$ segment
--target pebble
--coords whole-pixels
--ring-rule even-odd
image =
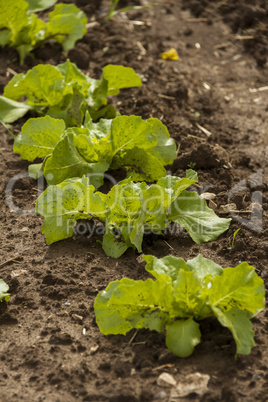
[[[157,393],[156,393],[153,398],[154,400],[158,400],[165,399],[167,397],[167,393],[165,391],[161,391]]]
[[[177,383],[173,376],[167,373],[164,372],[160,374],[157,380],[157,384],[158,386],[167,387],[172,387],[176,386]]]

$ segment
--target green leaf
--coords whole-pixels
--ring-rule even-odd
[[[155,147],[157,144],[157,139],[152,133],[150,129],[150,125],[146,121],[142,120],[140,116],[119,116],[114,119],[112,123],[112,128],[111,139],[113,150],[114,155],[120,151],[123,150],[131,149],[136,146],[140,147],[144,149],[149,149]]]
[[[65,124],[63,120],[58,120],[45,116],[46,117],[35,118],[29,119],[23,126],[20,134],[16,138],[14,144],[13,151],[20,154],[21,158],[26,160],[31,161],[38,157],[40,158],[51,154],[56,145],[60,140],[65,128]]]
[[[193,240],[198,244],[214,240],[221,234],[226,231],[229,227],[231,219],[219,218],[212,209],[208,208],[206,201],[195,192],[183,192],[180,197],[177,198],[171,206],[171,208],[168,219],[177,223],[184,228],[185,228]]]
[[[44,10],[51,7],[52,6],[58,1],[56,0],[26,0],[29,5],[28,12],[36,12]]]
[[[82,88],[86,95],[86,92],[90,86],[91,85],[88,77],[77,67],[75,63],[70,62],[68,58],[64,63],[60,64],[57,65],[56,68],[62,75],[64,78],[66,84],[69,84],[69,86],[78,85]],[[94,82],[97,80],[93,80]]]
[[[18,100],[23,96],[27,96],[29,105],[33,106],[44,107],[56,105],[62,101],[64,95],[73,91],[65,85],[63,76],[57,68],[51,65],[40,65],[42,64],[36,66],[25,74],[20,74],[12,78],[4,90],[4,96],[5,96],[11,99]]]
[[[10,294],[8,293],[7,293],[9,289],[9,287],[1,278],[0,281],[0,302],[4,302],[2,301],[8,302]]]
[[[29,111],[34,109],[33,107],[26,104],[22,102],[17,102],[13,100],[7,98],[3,96],[0,96],[0,118],[3,122],[8,123],[12,123],[22,117]]]
[[[110,133],[112,124],[112,120],[100,119],[100,121],[96,123],[93,122],[91,118],[87,114],[87,118],[84,124],[84,127],[87,128],[90,133],[90,137],[97,139],[95,140],[100,140],[104,138],[109,138]]]
[[[36,180],[40,177],[43,176],[43,163],[39,163],[37,164],[33,164],[28,167],[28,172],[30,177]]]
[[[143,255],[143,259],[147,262],[146,269],[150,273],[157,279],[164,280],[168,282],[174,282],[177,278],[180,270],[188,271],[188,268],[185,262],[182,258],[178,258],[170,255],[159,259],[151,255]]]
[[[264,285],[262,279],[257,276],[254,268],[244,261],[235,268],[227,268],[223,270],[222,275],[217,276],[213,279],[211,287],[208,294],[210,304],[223,310],[229,311],[233,307],[237,307],[248,312],[253,316],[263,309],[264,305]]]
[[[84,12],[79,9],[73,4],[57,4],[52,12],[49,13],[49,20],[47,24],[46,36],[48,37],[53,36],[60,44],[61,42],[63,48],[66,52],[73,48],[77,40],[81,39],[83,37],[87,30],[86,31],[87,18]]]
[[[111,296],[114,290],[120,285],[120,281],[114,281],[109,284],[105,291],[100,292],[97,296],[94,304],[94,308],[96,317],[97,324],[98,324],[102,333],[106,335],[111,334],[126,334],[132,327],[130,323],[120,316],[120,309],[114,308],[109,303]]]
[[[136,74],[132,68],[122,66],[118,65],[110,65],[105,66],[103,70],[103,78],[108,81],[108,95],[117,95],[120,89],[133,87],[137,87],[142,86],[142,82],[140,77]]]
[[[0,32],[0,46],[4,46],[8,44],[11,39],[12,34],[10,33],[12,32],[7,29],[3,29],[2,27],[2,30]]]
[[[172,298],[172,286],[153,281],[149,279],[145,281],[136,281],[125,278],[117,282],[110,284],[108,288],[97,296],[94,304],[94,308],[96,316],[96,320],[101,330],[105,334],[124,334],[132,328],[148,328],[162,333],[165,324],[169,322],[168,311],[171,307],[170,305]],[[112,286],[112,292],[110,292],[110,286]]]
[[[44,169],[44,174],[48,183],[51,184],[57,184],[71,177],[81,177],[86,174],[90,177],[90,181],[93,186],[97,188],[101,186],[103,182],[103,173],[108,169],[109,165],[107,162],[103,161],[95,162],[91,163],[86,160],[84,156],[80,154],[76,146],[81,144],[81,138],[76,139],[71,133],[65,136],[62,140],[58,142],[51,156],[46,161]]]
[[[191,260],[187,260],[187,266],[190,270],[195,272],[195,276],[199,278],[201,281],[207,276],[211,277],[211,278],[222,274],[223,270],[219,265],[208,259],[203,257],[200,253],[198,256]]]
[[[211,308],[204,310],[204,306],[207,300],[206,289],[194,272],[192,272],[181,270],[178,274],[175,282],[174,280],[174,301],[176,304],[176,308],[180,313],[180,317],[186,318],[190,316],[194,316],[199,319],[211,315]],[[201,311],[205,315],[200,317]]]
[[[250,354],[251,350],[255,345],[254,340],[254,334],[252,325],[250,321],[246,312],[238,309],[240,308],[234,307],[227,311],[223,311],[217,307],[213,307],[213,311],[221,324],[222,325],[230,330],[233,336],[236,343],[236,350],[237,354],[243,354],[247,355]]]
[[[134,181],[146,181],[151,182],[155,181],[166,174],[166,171],[160,160],[155,157],[145,150],[137,147],[121,152],[116,156],[114,157],[112,167],[115,169],[122,168],[128,172],[127,177],[130,177]]]
[[[28,7],[28,3],[23,0],[16,0],[16,2],[3,0],[0,0],[0,29],[4,28],[8,28],[11,34],[11,38],[10,39],[12,44],[15,44],[18,39],[19,34],[20,30],[27,25],[26,11]]]
[[[67,126],[81,126],[83,122],[86,109],[87,109],[85,98],[79,87],[74,85],[73,89],[73,93],[65,97],[64,101],[61,105],[57,105],[53,106],[48,109],[47,114],[51,117],[64,120]]]
[[[172,202],[176,199],[177,199],[179,195],[191,185],[198,181],[197,176],[192,176],[192,179],[189,179],[186,175],[186,178],[181,178],[174,176],[168,176],[170,175],[163,177],[157,181],[157,185],[163,188],[168,195],[169,195],[168,202],[169,203],[164,206],[169,207]]]
[[[164,166],[172,163],[176,157],[176,145],[174,140],[170,138],[169,132],[164,124],[159,120],[155,118],[151,118],[146,121],[150,124],[152,133],[154,134],[157,139],[157,145],[153,148],[151,152],[157,159],[161,161]]]
[[[180,320],[176,321],[171,324],[166,326],[166,344],[169,350],[176,356],[184,358],[190,356],[193,352],[196,345],[200,343],[201,335],[198,324],[191,317],[187,320]]]
[[[57,186],[49,186],[39,197],[36,204],[36,212],[40,214],[44,217],[44,222],[42,232],[45,235],[47,243],[50,244],[56,241],[70,237],[73,235],[73,230],[75,222],[79,219],[89,219],[95,216],[102,217],[105,212],[105,207],[104,202],[105,196],[100,193],[94,193],[94,187],[88,185],[88,179],[75,180],[77,181],[70,180],[63,182]]]
[[[106,255],[113,258],[118,258],[128,249],[128,245],[126,243],[116,239],[116,237],[112,232],[108,232],[104,234],[102,243],[102,247]]]

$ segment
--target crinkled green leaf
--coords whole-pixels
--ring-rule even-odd
[[[48,37],[53,36],[60,44],[61,42],[63,48],[66,52],[73,48],[77,40],[82,38],[86,32],[87,17],[83,11],[79,9],[73,4],[57,4],[52,12],[49,13],[49,20],[47,24],[46,35]]]
[[[10,294],[8,293],[7,293],[9,289],[9,287],[1,278],[0,281],[0,302],[4,301],[7,302],[8,302]]]
[[[64,78],[61,73],[57,68],[51,65],[43,65],[39,64],[31,69],[25,74],[20,74],[13,77],[4,89],[4,96],[11,99],[18,100],[23,96],[27,96],[28,104],[33,106],[44,107],[53,106],[59,104],[62,100],[64,95],[72,92],[72,89],[67,87],[64,82]]]
[[[160,160],[155,157],[149,152],[141,148],[135,147],[120,153],[114,157],[112,166],[114,169],[118,168],[122,168],[127,171],[127,177],[130,177],[134,181],[143,181],[152,182],[157,180],[166,174],[166,171]]]
[[[178,274],[177,278],[174,282],[174,300],[177,309],[180,313],[180,317],[186,318],[190,316],[194,316],[199,319],[204,318],[212,313],[210,308],[206,308],[207,296],[206,292],[207,288],[205,284],[200,283],[200,281],[193,271],[187,271],[181,270]],[[202,313],[204,315],[202,318]]]
[[[85,123],[84,122],[84,127],[89,130],[91,138],[95,138],[96,140],[100,140],[103,138],[109,138],[109,136],[111,129],[112,124],[112,120],[100,119],[99,123],[94,123],[89,117],[87,114],[87,119]]]
[[[75,177],[81,177],[84,175],[88,176],[92,185],[97,188],[101,186],[103,182],[103,175],[110,165],[104,161],[95,161],[92,163],[88,162],[83,155],[79,152],[78,148],[80,144],[80,137],[76,138],[71,134],[67,134],[62,140],[58,142],[51,156],[46,161],[44,169],[44,174],[48,183],[51,184],[56,184],[60,183],[68,178]]]
[[[36,118],[30,119],[23,125],[21,133],[17,136],[14,142],[13,151],[20,154],[21,158],[26,160],[31,161],[38,157],[40,158],[51,154],[57,144],[60,140],[65,128],[65,124],[63,120],[58,120],[45,116],[46,117]]]
[[[172,294],[172,287],[167,284],[153,281],[149,279],[145,281],[136,281],[125,278],[117,282],[110,284],[106,290],[98,295],[95,301],[94,306],[97,322],[101,330],[105,334],[110,334],[112,329],[112,334],[124,334],[132,328],[148,328],[162,333],[165,324],[169,321],[168,312],[171,308]],[[113,316],[114,324],[111,320]],[[112,293],[110,290],[112,285]],[[111,322],[112,328],[110,326]]]
[[[55,67],[62,75],[64,79],[65,84],[72,88],[74,86],[75,86],[79,85],[85,96],[87,92],[91,85],[91,80],[93,79],[90,79],[77,67],[75,63],[73,63],[68,60],[67,59],[64,63],[60,64]],[[94,83],[97,80],[93,80]]]
[[[210,287],[208,296],[210,304],[216,307],[216,306],[227,311],[233,307],[237,307],[242,310],[245,310],[253,315],[264,307],[264,287],[263,280],[256,275],[255,268],[244,262],[235,268],[228,268],[224,269],[221,276],[217,276],[213,279],[211,289]]]
[[[215,315],[221,324],[222,325],[230,330],[233,336],[236,343],[236,350],[237,354],[243,354],[247,355],[250,354],[251,350],[255,345],[254,340],[254,335],[252,323],[250,321],[246,312],[241,310],[237,307],[232,307],[229,311],[224,311],[216,307],[213,307],[213,311]]]
[[[183,192],[180,197],[177,198],[171,206],[168,218],[170,221],[174,221],[187,230],[187,231],[194,241],[198,244],[205,242],[214,240],[221,234],[226,231],[229,227],[231,219],[219,218],[212,209],[208,208],[206,201],[195,192]]]
[[[119,116],[114,119],[112,123],[111,141],[114,155],[118,153],[119,151],[131,149],[136,146],[146,149],[154,148],[157,144],[157,139],[151,131],[150,129],[150,125],[139,116]]]
[[[17,102],[3,96],[0,96],[0,118],[3,122],[8,123],[12,123],[22,117],[29,111],[33,109],[33,108],[25,103],[21,102]]]
[[[8,28],[11,34],[10,40],[12,45],[16,44],[19,38],[20,30],[27,25],[27,17],[26,12],[28,7],[28,3],[24,0],[8,1],[4,0],[0,0],[0,29],[4,28]]]
[[[200,343],[201,337],[201,333],[199,329],[199,324],[195,322],[192,318],[185,320],[178,320],[166,326],[166,344],[169,350],[175,355],[179,357],[184,358],[190,356],[193,352],[196,345]]]
[[[133,328],[147,328],[161,332],[166,331],[166,345],[177,357],[186,357],[192,354],[195,346],[200,343],[201,335],[197,321],[210,317],[216,317],[223,326],[229,328],[232,333],[237,346],[237,353],[249,354],[254,344],[252,325],[249,319],[251,315],[248,308],[250,302],[255,313],[264,307],[264,289],[263,282],[256,274],[253,267],[247,268],[246,263],[239,265],[235,268],[229,268],[223,269],[212,261],[200,256],[192,260],[185,262],[180,258],[169,256],[159,259],[150,255],[143,256],[147,263],[146,270],[154,275],[156,280],[137,281],[125,278],[115,282],[111,282],[106,289],[97,295],[94,305],[97,323],[102,333],[106,335],[113,334],[125,334]],[[229,310],[224,303],[214,303],[214,298],[217,300],[224,295],[229,299],[233,281],[237,282],[240,277],[241,285],[239,303],[233,304]],[[241,275],[242,267],[245,271],[244,279]],[[249,269],[252,274],[249,279]],[[235,271],[237,277],[234,281]],[[237,293],[237,289],[231,293]]]
[[[65,97],[64,102],[60,105],[51,106],[47,111],[47,115],[51,116],[51,117],[64,120],[67,126],[73,126],[82,125],[85,113],[87,109],[85,98],[84,94],[82,92],[79,87],[74,85],[73,89],[73,93]]]
[[[120,89],[133,87],[137,87],[142,86],[142,82],[140,77],[136,74],[132,68],[122,66],[118,65],[110,65],[105,66],[103,70],[103,77],[108,83],[108,95],[114,95],[118,94]]]
[[[105,211],[105,206],[104,202],[105,196],[101,193],[94,193],[94,187],[88,185],[88,179],[83,179],[74,181],[70,179],[56,186],[49,186],[41,195],[38,199],[36,205],[36,212],[40,214],[44,217],[44,222],[42,232],[45,235],[47,243],[50,244],[56,241],[67,238],[73,235],[73,230],[75,222],[79,219],[89,219],[95,216],[102,217]]]

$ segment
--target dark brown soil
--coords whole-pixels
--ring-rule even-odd
[[[78,0],[77,4],[86,12],[90,21],[97,21],[68,57],[94,78],[100,78],[102,66],[111,63],[133,67],[143,78],[143,87],[123,91],[111,101],[121,113],[160,118],[179,145],[178,157],[169,170],[176,175],[183,176],[187,167],[194,164],[199,176],[200,191],[216,193],[214,208],[220,216],[229,216],[221,206],[234,203],[233,221],[229,230],[216,241],[198,246],[183,232],[166,238],[150,237],[144,241],[143,252],[161,257],[170,254],[188,259],[200,253],[224,267],[235,266],[242,260],[254,265],[267,286],[268,228],[267,224],[268,202],[268,148],[267,119],[268,115],[267,4],[265,0],[200,1],[160,0],[158,6],[119,15],[108,23],[103,23],[108,2]],[[170,401],[170,389],[158,386],[156,381],[160,373],[169,372],[177,381],[187,374],[199,372],[210,376],[207,392],[202,397],[192,394],[182,400],[219,401],[267,401],[268,389],[268,313],[263,311],[253,320],[256,345],[249,356],[240,356],[235,360],[235,345],[229,332],[212,320],[202,323],[202,342],[191,357],[184,359],[175,358],[165,347],[164,336],[143,330],[132,339],[134,331],[125,336],[103,336],[96,326],[93,309],[94,298],[110,281],[124,277],[142,279],[148,277],[134,250],[129,250],[118,260],[107,258],[96,238],[76,237],[48,246],[41,232],[42,219],[33,212],[34,204],[41,187],[26,175],[28,164],[12,152],[13,141],[6,129],[0,127],[1,239],[0,277],[9,284],[11,296],[6,310],[1,305],[0,326],[0,401],[78,401],[123,402]],[[15,51],[4,48],[0,54],[0,91],[15,72],[23,72],[39,63],[58,64],[66,59],[59,46],[51,42],[35,52],[36,59],[28,58],[20,68]],[[159,53],[175,47],[180,57],[178,61],[162,60]],[[230,251],[229,243],[236,228],[241,228]],[[13,178],[17,179],[10,195],[5,192]],[[25,120],[21,120],[13,126],[16,135]],[[210,136],[203,132],[203,127],[210,132]]]

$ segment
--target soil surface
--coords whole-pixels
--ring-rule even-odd
[[[173,175],[184,176],[186,167],[194,166],[199,176],[199,191],[214,193],[213,207],[220,216],[233,218],[230,229],[216,241],[196,246],[185,232],[163,237],[151,237],[144,240],[143,252],[161,257],[170,254],[188,259],[200,253],[224,267],[235,266],[241,261],[248,261],[268,285],[268,225],[268,141],[267,128],[268,106],[268,69],[267,60],[268,6],[265,0],[196,1],[162,0],[155,7],[119,14],[108,23],[103,22],[110,2],[80,0],[75,3],[85,11],[91,24],[86,35],[67,56],[62,52],[60,46],[52,42],[35,51],[35,60],[28,56],[24,65],[20,66],[15,52],[5,47],[0,52],[0,93],[14,73],[25,72],[38,63],[58,64],[68,57],[94,78],[100,78],[102,66],[110,63],[131,66],[143,79],[143,87],[124,90],[111,100],[121,114],[160,118],[178,144],[178,157],[168,169]],[[41,232],[42,219],[34,213],[35,201],[43,186],[27,176],[28,163],[12,152],[13,140],[5,128],[0,127],[0,154],[1,215],[0,220],[1,252],[0,275],[10,286],[11,297],[7,307],[1,304],[0,327],[0,401],[83,401],[120,402],[173,401],[170,388],[157,385],[157,380],[162,371],[171,374],[176,381],[182,381],[186,375],[198,372],[210,376],[207,390],[203,395],[191,394],[181,399],[187,401],[268,401],[268,313],[263,311],[253,320],[256,345],[249,356],[235,356],[235,344],[229,331],[212,320],[201,322],[202,341],[188,359],[177,359],[166,349],[164,335],[144,330],[132,331],[125,336],[103,336],[95,323],[93,305],[95,297],[110,281],[123,278],[144,279],[148,277],[137,253],[130,249],[118,260],[108,258],[103,251],[97,237],[78,236],[48,246]],[[160,53],[175,47],[180,57],[178,61],[162,60]],[[14,133],[18,134],[25,118],[13,124]],[[145,1],[122,1],[121,5],[146,4]],[[241,228],[231,249],[230,242],[237,228]]]

